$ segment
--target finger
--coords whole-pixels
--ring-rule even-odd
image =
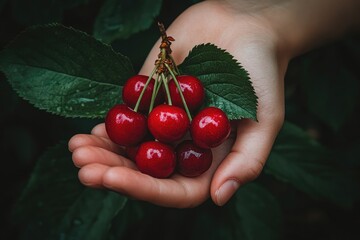
[[[171,178],[165,179],[158,179],[142,173],[141,172],[123,167],[117,167],[109,168],[104,175],[103,182],[104,186],[111,189],[122,193],[137,199],[153,203],[160,206],[182,208],[194,207],[204,202],[209,196],[210,182],[213,175],[220,162],[226,155],[233,144],[233,140],[230,139],[217,149],[214,149],[213,154],[214,160],[208,171],[199,176],[194,178],[184,177],[178,174],[174,174]]]
[[[80,182],[86,186],[90,187],[99,188],[103,188],[102,182],[102,178],[104,174],[110,167],[108,166],[96,163],[94,163],[85,166],[79,170],[78,175]]]
[[[110,139],[94,135],[86,134],[77,134],[70,139],[68,145],[70,151],[73,152],[75,149],[86,146],[93,146],[106,149],[115,153],[122,155],[124,154],[124,149],[118,145],[112,142]]]
[[[277,58],[272,47],[262,43],[255,43],[242,44],[242,47],[232,49],[235,58],[239,60],[248,71],[258,98],[257,121],[246,119],[240,120],[238,123],[236,140],[229,154],[219,166],[215,173],[211,183],[211,196],[214,202],[219,206],[224,205],[241,185],[253,180],[260,174],[269,155],[276,137],[284,121],[284,77],[287,65]]]
[[[94,163],[97,163],[109,166],[123,166],[136,169],[134,162],[124,157],[106,149],[100,147],[90,146],[86,146],[82,147],[76,148],[72,155],[72,160],[73,158],[74,165],[80,168],[86,165]]]
[[[158,179],[142,173],[136,170],[123,167],[112,167],[105,172],[103,178],[103,185],[108,188],[132,197],[136,199],[146,201],[161,206],[182,208],[193,207],[203,202],[209,195],[208,191],[203,191],[202,193],[193,191],[195,189],[206,188],[206,185],[201,187],[197,181],[189,181],[178,175],[167,179]]]
[[[214,175],[211,185],[211,197],[216,204],[220,206],[224,205],[241,185],[253,180],[260,174],[266,161],[278,132],[281,124],[273,122],[272,123],[264,124],[250,120],[241,120],[238,125],[238,131],[236,140],[231,151],[219,166]]]
[[[101,123],[97,125],[92,129],[91,134],[101,137],[105,138],[109,138],[109,137],[106,131],[105,124],[106,123]]]

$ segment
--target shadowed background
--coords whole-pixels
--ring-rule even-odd
[[[358,125],[360,118],[360,36],[350,36],[294,59],[290,64],[286,77],[286,118],[306,131],[309,135],[327,148],[335,150],[339,165],[350,168],[359,173],[360,159],[360,129]],[[155,1],[137,0],[135,5],[144,7],[131,8],[131,1],[99,0],[56,1],[36,0],[32,1],[18,0],[0,0],[0,49],[2,49],[21,32],[30,26],[55,22],[81,30],[111,44],[114,49],[129,57],[137,71],[140,68],[147,54],[159,36],[157,27],[153,20],[160,19],[167,27],[184,9],[198,1]],[[88,133],[95,124],[102,120],[68,119],[59,117],[37,109],[19,97],[6,80],[4,75],[0,71],[0,146],[2,166],[0,170],[0,179],[2,183],[2,195],[0,199],[1,229],[2,239],[18,239],[25,227],[13,221],[12,213],[16,207],[15,204],[35,167],[36,162],[45,150],[62,140],[66,141],[75,133]],[[276,181],[270,176],[261,176],[260,180],[270,189],[280,204],[283,219],[282,235],[284,239],[353,239],[360,236],[357,229],[360,223],[360,207],[358,195],[342,197],[351,199],[353,206],[343,207],[323,199],[317,199],[282,182]],[[144,204],[146,214],[127,224],[121,235],[126,239],[141,239],[145,236],[152,236],[163,239],[188,239],[187,232],[191,232],[195,228],[203,229],[203,235],[198,233],[198,238],[207,237],[206,232],[211,224],[207,219],[210,214],[220,219],[223,226],[232,219],[227,219],[222,210],[208,202],[195,210],[187,210],[165,209]],[[118,1],[129,7],[127,15],[118,16],[116,12]],[[125,29],[120,33],[113,32],[111,28],[103,28],[108,24]],[[133,20],[133,24],[127,28],[116,21],[120,19],[125,22]],[[223,236],[222,231],[227,227],[221,227],[218,236]],[[201,216],[196,222],[191,221],[196,216]],[[162,231],[157,228],[159,224],[163,226]],[[138,23],[131,18],[139,18]],[[61,193],[54,194],[54,199]],[[29,206],[36,203],[29,201]]]

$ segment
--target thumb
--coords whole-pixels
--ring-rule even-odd
[[[229,200],[239,187],[250,181],[255,180],[261,172],[270,152],[275,139],[283,121],[281,119],[267,122],[269,123],[260,125],[259,122],[245,119],[240,121],[239,121],[237,129],[237,138],[230,152],[218,167],[213,177],[211,184],[211,196],[216,205],[222,206]]]

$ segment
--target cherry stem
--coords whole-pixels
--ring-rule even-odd
[[[167,68],[171,75],[173,79],[174,83],[175,83],[178,90],[183,104],[186,112],[191,123],[192,119],[191,114],[187,105],[186,101],[182,92],[181,86],[180,85],[174,73],[168,64],[165,63],[166,68]]]
[[[161,76],[165,89],[165,90],[167,97],[168,101],[168,105],[172,105],[172,102],[170,92],[169,90],[167,81],[165,76],[162,72],[161,74]]]
[[[159,80],[160,77],[159,76],[158,74],[158,84],[156,88],[156,97],[161,87],[162,83],[163,82]]]
[[[149,114],[151,112],[154,106],[155,100],[158,93],[158,85],[162,84],[161,83],[160,81],[160,83],[158,82],[160,77],[161,76],[157,75],[156,81],[155,81],[152,94],[149,110]]]
[[[176,64],[174,59],[170,53],[169,55],[168,55],[172,62],[175,68],[174,69],[174,70],[175,73],[173,74],[178,75],[180,74],[180,72]]]
[[[157,67],[155,67],[151,73],[144,86],[144,87],[141,92],[138,99],[136,104],[133,110],[134,110],[136,113],[138,109],[142,98],[152,78],[156,71]]]
[[[167,56],[166,49],[162,48],[161,51],[161,59],[164,61],[165,60]]]

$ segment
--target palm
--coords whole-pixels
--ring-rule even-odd
[[[156,204],[166,206],[189,207],[197,205],[201,203],[208,198],[210,182],[213,173],[219,163],[214,161],[209,171],[196,178],[187,178],[175,173],[170,179],[157,179],[145,174],[140,173],[135,166],[134,162],[122,156],[122,149],[112,142],[107,136],[105,129],[104,124],[100,124],[93,129],[92,135],[76,135],[70,142],[70,147],[73,152],[73,158],[76,165],[81,168],[79,175],[85,185],[96,187],[100,187],[104,186],[136,198],[152,202]],[[216,151],[216,159],[220,159],[225,156],[219,156],[222,151]]]
[[[227,201],[229,197],[219,196],[219,188],[226,180],[231,179],[240,185],[255,178],[259,174],[272,146],[274,140],[283,120],[283,77],[286,66],[286,59],[282,65],[276,57],[275,41],[270,31],[266,29],[259,19],[246,15],[233,15],[212,2],[203,2],[191,8],[178,17],[167,32],[176,39],[172,47],[174,60],[178,63],[182,61],[192,47],[198,44],[210,42],[230,52],[248,70],[259,99],[258,112],[258,122],[247,120],[242,120],[237,123],[237,135],[235,143],[231,139],[217,148],[213,149],[214,159],[212,166],[207,172],[196,178],[187,178],[177,174],[168,179],[156,179],[139,172],[133,162],[121,156],[122,150],[108,139],[103,123],[95,127],[91,135],[76,135],[69,141],[69,147],[73,154],[74,163],[81,168],[79,175],[81,181],[86,185],[97,187],[106,187],[138,199],[148,201],[159,205],[173,207],[190,207],[198,205],[205,201],[210,195],[217,204],[221,205]],[[141,71],[144,74],[149,74],[153,67],[158,51],[158,42],[149,55]]]

